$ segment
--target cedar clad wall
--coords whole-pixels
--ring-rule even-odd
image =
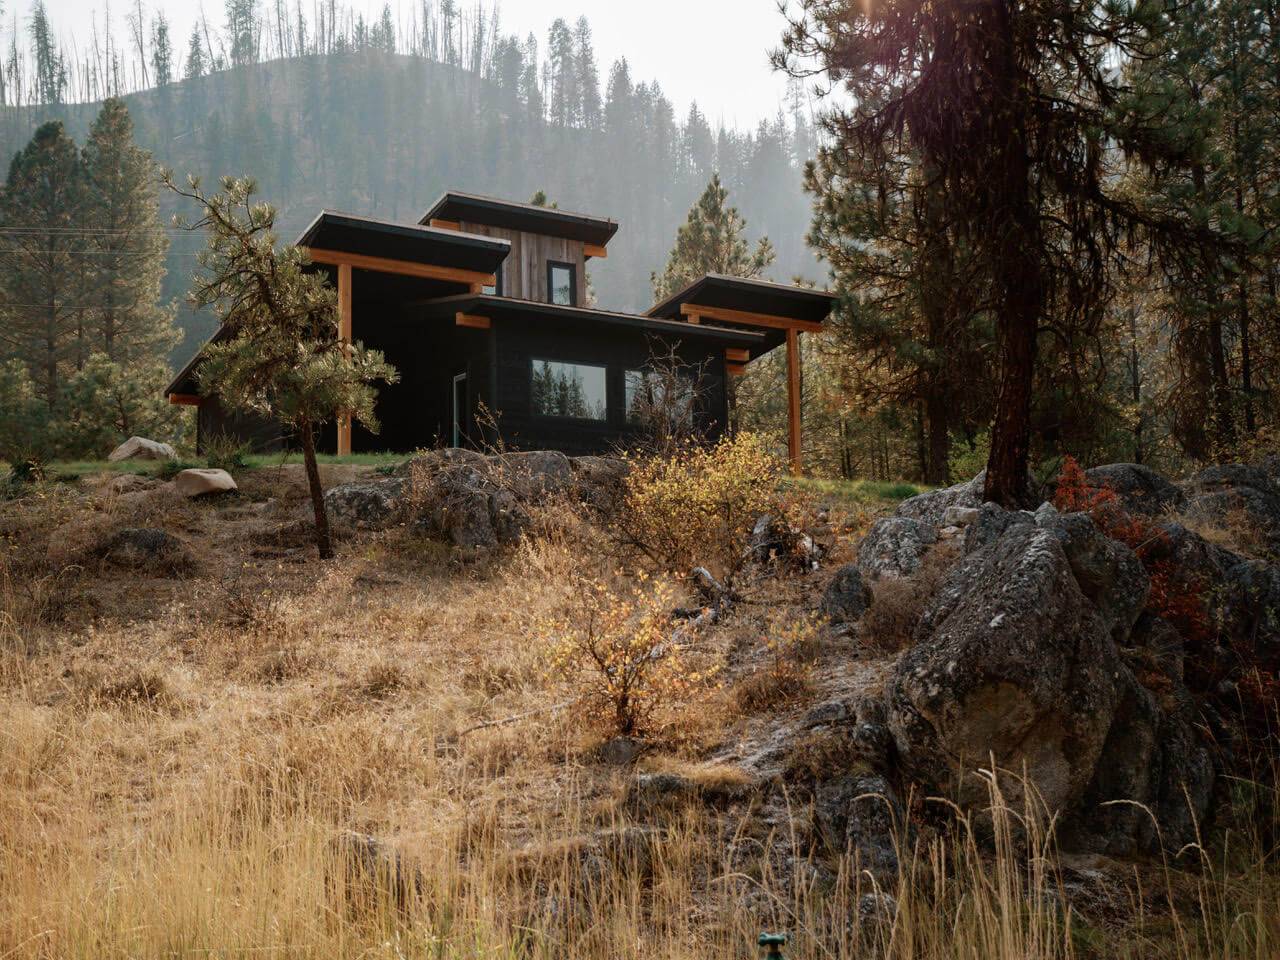
[[[464,221],[459,226],[463,232],[503,239],[511,243],[511,251],[502,266],[502,289],[497,292],[502,296],[540,302],[549,302],[547,283],[547,263],[553,261],[575,265],[576,283],[576,305],[586,306],[584,244],[579,241],[488,226]]]

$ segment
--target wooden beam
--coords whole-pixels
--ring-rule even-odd
[[[727,376],[743,376],[746,372],[746,364],[735,362],[726,362],[725,368]]]
[[[696,325],[701,323],[701,318],[697,313],[690,313],[686,315],[686,322]]]
[[[180,405],[199,406],[203,400],[199,395],[171,393],[168,396],[168,403],[175,405]]]
[[[412,262],[316,248],[307,248],[314,263],[339,266],[345,265],[355,268],[427,279],[433,279],[470,285],[491,286],[496,285],[496,276],[475,271]]]
[[[597,258],[602,259],[607,258],[607,250],[604,245],[584,243],[584,257],[588,259],[593,258]]]
[[[820,332],[823,328],[819,322],[802,320],[694,304],[681,304],[680,312],[694,322],[692,318],[696,316],[702,319],[779,329],[809,332]]]
[[[491,325],[491,321],[489,317],[475,315],[458,312],[455,316],[455,326],[484,330],[490,329]]]
[[[459,222],[434,218],[429,221],[429,227],[440,229],[444,229],[457,231],[461,231],[461,225]]]
[[[350,358],[350,344],[353,338],[353,326],[352,265],[347,263],[339,263],[338,270],[339,336],[346,344],[344,351]],[[343,411],[339,413],[337,424],[337,456],[350,456],[352,443],[351,417],[349,411]]]
[[[802,471],[801,440],[801,399],[800,358],[798,344],[798,330],[791,328],[786,332],[788,397],[788,448],[792,473],[798,476]]]
[[[737,348],[727,347],[724,352],[726,361],[741,364],[747,363],[750,359],[750,351],[746,348]]]

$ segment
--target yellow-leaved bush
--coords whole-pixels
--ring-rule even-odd
[[[646,731],[658,708],[684,700],[690,691],[707,686],[716,671],[695,669],[687,657],[687,637],[672,624],[673,590],[642,575],[624,587],[593,578],[581,578],[574,586],[569,607],[563,615],[540,623],[539,630],[547,644],[546,655],[549,671],[565,680],[577,690],[584,713],[604,728],[625,736]]]
[[[746,539],[756,518],[776,505],[778,484],[783,472],[783,462],[772,453],[761,435],[743,433],[722,439],[712,446],[685,445],[672,454],[635,460],[627,478],[624,505],[616,524],[623,540],[669,570],[684,572],[699,564],[722,574],[730,574],[741,566],[745,557]]]

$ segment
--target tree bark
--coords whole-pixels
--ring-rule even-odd
[[[932,485],[944,486],[950,483],[949,464],[950,439],[949,434],[949,412],[946,399],[935,383],[929,389],[926,399],[926,421],[928,437],[928,452],[925,482]]]
[[[314,513],[315,531],[315,539],[320,559],[327,560],[333,557],[332,543],[316,456],[314,429],[310,421],[304,421],[299,427],[304,457],[304,464]]]

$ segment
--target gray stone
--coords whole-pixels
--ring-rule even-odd
[[[169,444],[155,441],[137,436],[133,436],[115,448],[108,457],[109,461],[116,462],[129,459],[152,460],[171,460],[176,458],[175,449]]]
[[[356,482],[333,487],[324,494],[325,505],[332,519],[357,529],[374,530],[386,529],[404,521],[406,510],[405,495],[408,488],[408,481],[400,476],[381,479]]]
[[[947,526],[963,527],[975,523],[979,518],[980,510],[974,507],[960,506],[950,506],[944,511],[942,523]]]
[[[1128,463],[1115,463],[1093,467],[1085,472],[1085,477],[1091,488],[1097,491],[1110,490],[1116,494],[1122,506],[1129,512],[1149,516],[1157,516],[1170,509],[1180,509],[1185,496],[1176,486],[1150,468],[1143,465]]]
[[[938,540],[935,528],[919,520],[903,517],[888,517],[876,521],[869,530],[859,547],[857,564],[864,575],[873,581],[883,578],[909,576],[916,571],[928,550]]]
[[[964,546],[965,553],[971,553],[996,541],[1009,529],[1014,526],[1034,524],[1036,519],[1034,514],[1021,510],[1009,510],[992,502],[985,502],[978,509],[978,518],[966,528]]]
[[[598,456],[582,456],[571,459],[576,491],[579,499],[602,516],[612,517],[622,508],[626,493],[626,479],[630,472],[630,464],[622,458]]]
[[[915,519],[935,527],[943,525],[946,512],[950,507],[977,508],[984,502],[985,470],[970,480],[942,489],[919,494],[902,502],[895,511],[896,516]],[[1026,484],[1034,503],[1042,501],[1039,484],[1029,472]]]
[[[898,662],[888,688],[889,722],[900,760],[914,776],[978,808],[987,801],[978,782],[956,771],[988,765],[992,754],[1001,769],[1027,774],[1050,809],[1067,809],[1091,781],[1117,701],[1116,676],[1121,666],[1108,622],[1081,591],[1059,536],[1053,531],[1021,524],[957,564],[923,615],[915,633],[915,644]],[[1008,794],[1016,800],[1017,784],[1008,783]]]
[[[1127,636],[1145,606],[1150,586],[1148,575],[1135,553],[1125,545],[1104,535],[1091,518],[1083,513],[1059,514],[1055,511],[1043,515],[1038,525],[1053,532],[1059,539],[1080,589],[1091,600],[1108,623],[1113,636],[1122,641]]]
[[[493,457],[490,462],[495,472],[494,480],[498,485],[509,488],[521,501],[532,502],[568,491],[574,482],[574,475],[569,458],[560,451],[544,451],[512,452]]]
[[[835,624],[854,623],[860,618],[872,602],[872,593],[863,580],[856,564],[846,564],[838,569],[824,592],[819,608],[820,612]]]
[[[1224,521],[1232,511],[1243,511],[1267,539],[1271,550],[1280,552],[1280,489],[1263,468],[1241,464],[1218,464],[1203,469],[1182,485],[1187,497],[1184,511],[1187,516],[1216,523]]]

